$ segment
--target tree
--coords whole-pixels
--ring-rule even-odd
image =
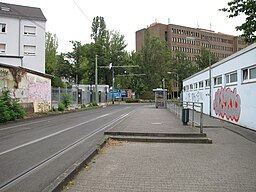
[[[57,62],[57,55],[58,41],[56,35],[49,32],[46,32],[45,50],[45,70],[47,74],[55,75],[55,71]]]
[[[106,37],[107,30],[106,29],[106,24],[104,20],[104,17],[100,16],[95,16],[97,17],[94,17],[92,24],[92,28],[91,26],[92,32],[91,37],[94,41],[96,43],[99,39],[104,40]]]
[[[218,58],[213,54],[209,52],[211,51],[204,49],[201,50],[201,55],[197,55],[196,58],[197,58],[196,61],[198,71],[200,71],[208,67],[209,67],[209,60],[210,58],[210,63],[211,65],[217,62],[218,62]],[[210,53],[210,57],[209,59],[209,55]]]
[[[228,2],[228,4],[229,8],[224,8],[220,9],[220,11],[227,12],[229,13],[228,17],[231,18],[239,16],[242,12],[243,13],[246,15],[246,22],[241,25],[236,27],[236,30],[243,31],[243,34],[241,35],[247,43],[251,43],[256,42],[256,1],[254,0],[235,0]]]
[[[169,71],[172,59],[171,53],[166,42],[165,41],[161,41],[158,37],[152,36],[147,32],[145,36],[145,43],[143,47],[141,52],[139,54],[139,60],[136,61],[139,63],[137,63],[140,67],[140,72],[146,74],[146,75],[142,77],[143,81],[143,85],[145,85],[144,89],[147,91],[152,93],[152,89],[159,87],[162,83],[162,79],[166,77],[167,77],[167,72]]]
[[[64,86],[61,80],[61,78],[63,78],[68,81],[66,82],[71,82],[72,80],[72,72],[71,67],[69,62],[66,58],[65,54],[63,53],[61,53],[61,54],[57,56],[57,63],[55,76],[54,83],[55,87],[62,87]]]
[[[192,62],[188,60],[186,55],[184,53],[178,52],[173,60],[170,71],[177,73],[179,75],[179,79],[178,86],[180,90],[179,91],[181,90],[182,86],[182,81],[188,77],[192,75],[198,71],[196,66],[191,63]]]
[[[80,83],[83,77],[84,77],[84,73],[88,72],[86,67],[88,63],[86,56],[85,47],[85,46],[80,43],[82,42],[75,41],[71,41],[71,42],[73,45],[73,50],[72,52],[68,52],[65,56],[69,62],[71,71],[70,77],[74,83]]]

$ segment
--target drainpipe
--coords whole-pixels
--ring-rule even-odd
[[[19,41],[18,50],[18,55],[21,56],[21,18],[19,18],[19,32],[18,43]],[[23,67],[23,56],[21,59],[21,67]]]

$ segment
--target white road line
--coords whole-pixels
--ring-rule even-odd
[[[17,125],[8,127],[6,128],[1,128],[0,131],[7,130],[19,127],[29,125],[43,122],[48,121],[52,121],[50,120],[43,120],[39,121],[36,121],[28,123],[22,124]]]
[[[49,157],[50,158],[45,159],[34,166],[25,171],[17,177],[12,180],[8,182],[4,185],[0,189],[1,190],[8,188],[11,185],[20,181],[21,180],[34,172],[44,166],[49,162],[57,158],[68,151],[74,148],[86,140],[90,138],[96,134],[104,130],[110,126],[123,119],[129,115],[131,113],[126,113],[128,114],[123,114],[106,124],[98,128],[92,132],[83,137],[66,147],[60,150],[54,154]],[[99,117],[98,118],[109,115],[107,114]]]
[[[70,130],[74,128],[82,125],[104,117],[109,115],[110,114],[105,114],[101,116],[100,116],[84,122],[76,125],[54,133],[38,139],[31,141],[15,147],[7,150],[0,153],[0,157],[2,155],[18,149],[24,147],[35,143],[43,140],[54,136],[64,132]]]

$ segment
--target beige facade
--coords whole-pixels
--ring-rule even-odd
[[[240,37],[229,35],[222,33],[216,33],[211,30],[202,29],[198,28],[192,28],[178,25],[170,24],[167,25],[159,23],[154,23],[146,29],[142,29],[136,32],[136,51],[140,51],[144,44],[144,36],[147,29],[151,35],[159,37],[162,41],[167,41],[169,47],[172,51],[173,55],[177,52],[182,52],[187,55],[187,59],[193,61],[196,59],[195,56],[200,54],[202,49],[204,48],[208,50],[213,54],[220,60],[221,60],[244,48],[248,46]]]

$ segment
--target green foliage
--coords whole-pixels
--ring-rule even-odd
[[[86,108],[86,104],[82,104],[81,107],[82,108]]]
[[[93,103],[89,103],[88,107],[93,107],[98,106],[98,104],[94,102]]]
[[[71,95],[67,94],[62,94],[62,103],[63,103],[65,108],[67,108],[71,103],[72,99]]]
[[[95,43],[100,39],[105,39],[107,31],[106,33],[106,24],[104,19],[105,18],[101,16],[97,16],[93,18],[92,27],[91,26],[92,32],[91,37],[94,41]]]
[[[208,65],[211,64],[211,65],[217,62],[218,62],[218,58],[213,54],[211,52],[211,55],[210,52],[208,50],[204,49],[201,50],[201,55],[199,55],[195,58],[197,58],[196,62],[198,70],[199,71],[200,71],[210,66]],[[209,55],[210,53],[210,57],[209,56]]]
[[[4,122],[17,119],[22,118],[24,117],[26,113],[25,112],[21,105],[15,100],[10,98],[9,93],[8,91],[2,93],[4,94],[0,96],[0,121],[1,123]]]
[[[246,17],[246,19],[244,23],[239,26],[236,27],[236,30],[243,31],[243,32],[242,36],[247,43],[251,43],[256,42],[256,1],[254,0],[235,0],[228,2],[228,8],[223,8],[219,11],[228,12],[228,17],[231,18],[239,16],[242,12]]]
[[[148,91],[152,92],[153,89],[159,87],[159,84],[161,84],[163,78],[167,77],[167,73],[170,69],[170,67],[172,64],[172,56],[167,44],[165,41],[161,41],[158,37],[152,36],[147,32],[146,31],[145,38],[145,43],[143,47],[141,52],[136,55],[133,56],[134,59],[136,64],[140,66],[140,70],[139,68],[138,72],[146,75],[139,78],[141,79],[134,79],[137,94],[139,93],[140,95]]]
[[[178,74],[179,79],[178,83],[179,91],[180,91],[182,87],[182,83],[183,79],[185,79],[198,71],[197,67],[191,63],[191,62],[186,59],[186,55],[183,53],[177,53],[175,59],[174,59],[170,69],[170,72],[174,72]],[[176,79],[176,76],[172,78]],[[170,79],[170,76],[169,77]]]
[[[126,103],[140,103],[140,99],[126,99]]]
[[[65,86],[65,85],[62,81],[60,77],[54,76],[52,79],[51,83],[53,87],[59,87],[64,88]]]
[[[51,34],[50,32],[46,32],[45,49],[45,69],[47,74],[55,75],[55,71],[57,62],[57,55],[58,41],[56,35]]]
[[[59,103],[58,106],[58,111],[64,111],[65,109],[65,105],[63,103]]]

